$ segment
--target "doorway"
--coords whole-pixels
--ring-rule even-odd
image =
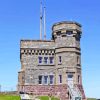
[[[73,73],[67,73],[67,78],[68,86],[71,88],[73,88],[73,83],[74,85],[73,78]]]

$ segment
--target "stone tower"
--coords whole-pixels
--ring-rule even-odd
[[[82,84],[81,71],[81,59],[80,44],[81,32],[82,34],[81,29],[81,25],[75,22],[59,22],[61,23],[57,23],[53,25],[52,30],[53,30],[52,34],[52,38],[54,39],[56,47],[55,50],[56,63],[56,67],[58,70],[57,74],[58,74],[62,73],[59,71],[62,71],[63,77],[63,84],[69,84],[69,82],[72,82],[72,84]],[[55,81],[58,82],[58,80]],[[56,79],[58,79],[57,77]],[[69,81],[66,81],[67,80]]]
[[[52,40],[21,40],[20,49],[21,69],[21,71],[19,71],[18,82],[18,91],[21,91],[33,94],[34,95],[41,96],[46,95],[50,95],[58,97],[62,100],[76,100],[76,99],[80,100],[84,100],[85,98],[85,96],[82,84],[81,64],[81,57],[80,40],[82,32],[81,30],[81,26],[79,23],[70,21],[62,21],[64,22],[60,22],[53,25],[52,30]]]

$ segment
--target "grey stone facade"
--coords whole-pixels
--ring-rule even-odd
[[[81,51],[80,46],[81,30],[81,25],[75,22],[65,21],[66,22],[62,22],[54,24],[52,28],[52,40],[48,41],[49,40],[21,40],[20,45],[20,55],[21,67],[21,71],[19,71],[18,86],[19,91],[22,91],[20,90],[23,86],[30,85],[32,86],[36,85],[36,86],[40,85],[39,80],[39,76],[42,76],[42,81],[41,85],[45,86],[46,85],[67,85],[69,84],[70,76],[71,74],[73,86],[74,85],[78,85],[82,86],[81,66]],[[53,76],[52,80],[50,80],[50,77]],[[83,92],[82,96],[84,94]],[[52,84],[49,83],[51,82]]]

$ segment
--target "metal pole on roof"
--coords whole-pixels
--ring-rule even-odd
[[[43,15],[44,19],[44,40],[46,40],[46,7],[44,3],[44,17]],[[44,2],[45,4],[45,1]]]
[[[42,40],[42,21],[43,17],[42,8],[42,0],[40,0],[40,40]]]

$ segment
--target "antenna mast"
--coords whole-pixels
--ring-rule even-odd
[[[45,15],[46,11],[46,7],[44,5],[44,40],[46,40],[46,13]]]
[[[43,17],[42,12],[42,1],[40,0],[40,40],[42,40],[42,21]]]

